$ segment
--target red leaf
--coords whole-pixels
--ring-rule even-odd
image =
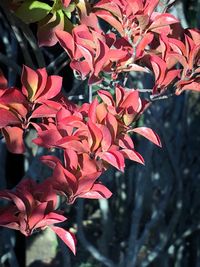
[[[94,184],[92,188],[87,192],[79,195],[79,197],[83,198],[94,199],[102,199],[106,198],[107,199],[111,197],[112,196],[112,192],[109,189],[103,185],[99,183],[95,183],[97,184]]]
[[[118,142],[120,147],[122,148],[129,149],[133,149],[134,147],[133,141],[132,141],[131,137],[127,134],[123,134],[123,135],[119,137],[119,142]]]
[[[149,30],[154,31],[158,28],[161,28],[170,25],[170,24],[179,23],[179,20],[177,18],[170,14],[166,13],[164,14],[160,14],[155,16],[151,18],[153,21],[149,28]]]
[[[120,107],[125,108],[126,108],[129,114],[137,112],[141,107],[141,101],[139,97],[139,92],[135,90],[131,90],[131,91],[127,92],[126,91],[125,98],[121,104]]]
[[[109,106],[115,106],[114,101],[112,96],[108,91],[102,90],[98,90],[98,92],[97,92],[99,96],[100,96],[104,103],[108,105]]]
[[[43,92],[46,86],[48,76],[47,72],[45,68],[41,68],[36,70],[38,77],[38,87],[36,92],[34,96],[34,100],[38,98]]]
[[[102,134],[102,138],[101,145],[102,151],[106,151],[109,150],[110,147],[112,143],[112,136],[109,130],[106,126],[102,125],[100,125],[100,127]]]
[[[22,86],[23,84],[22,90],[23,94],[29,99],[32,100],[37,90],[38,86],[38,76],[37,72],[27,66],[26,67],[24,64],[21,78]]]
[[[72,0],[61,0],[64,7],[65,8],[67,8],[69,5],[71,1]]]
[[[166,72],[166,62],[159,57],[155,55],[151,55],[150,57],[150,61],[152,65],[153,70],[155,77],[157,83],[160,84],[163,82]]]
[[[12,127],[8,126],[4,128],[3,127],[2,132],[5,138],[8,150],[12,153],[21,154],[25,152],[25,147],[23,139],[23,133],[24,133],[23,129],[22,129],[18,127]]]
[[[101,142],[102,138],[102,133],[101,131],[96,124],[95,124],[90,121],[88,121],[88,125],[87,123],[89,130],[90,134],[88,140],[89,145],[92,151],[95,151],[99,146]]]
[[[75,51],[75,45],[74,40],[71,34],[65,31],[57,30],[56,29],[55,35],[56,33],[56,37],[57,37],[60,44],[65,50],[68,54],[71,59],[75,58],[74,57]]]
[[[77,178],[70,172],[65,168],[63,166],[60,162],[57,162],[57,164],[54,170],[52,178],[53,188],[54,188],[60,192],[62,192],[67,195],[70,194],[70,195],[75,193],[77,189]]]
[[[89,106],[88,115],[88,116],[93,123],[96,123],[96,110],[98,103],[98,101],[96,97]]]
[[[50,155],[44,155],[40,157],[40,160],[49,167],[53,169],[56,167],[58,161],[59,162],[60,162],[60,158],[59,160],[56,156]]]
[[[81,174],[83,176],[89,177],[87,176],[92,176],[92,179],[95,177],[93,176],[98,177],[99,175],[99,169],[98,162],[97,160],[90,157],[89,154],[83,153],[79,158],[79,162]]]
[[[58,40],[58,39],[55,33],[58,30],[63,30],[64,28],[64,13],[62,12],[56,12],[53,14],[48,14],[44,19],[39,22],[38,27],[37,37],[38,37],[39,46],[52,46],[56,44]]]
[[[0,108],[0,115],[1,113],[0,120],[0,128],[1,128],[5,127],[9,125],[9,126],[19,124],[20,122],[20,120],[10,111],[6,109],[2,108]]]
[[[116,86],[115,92],[116,96],[116,105],[117,107],[121,105],[121,101],[122,102],[124,98],[125,92],[124,88],[121,86]]]
[[[144,11],[145,14],[148,14],[148,16],[152,16],[151,15],[155,9],[159,2],[159,0],[150,0],[152,1],[147,1],[145,2]]]
[[[84,146],[80,141],[76,140],[67,140],[67,142],[65,141],[66,139],[66,137],[62,138],[58,143],[57,141],[57,146],[64,148],[71,149],[77,152],[78,153],[87,153],[89,149],[89,147],[88,146]]]
[[[114,1],[104,0],[100,0],[102,1],[98,1],[94,6],[95,9],[99,8],[100,9],[104,9],[110,12],[115,16],[121,18],[122,16],[122,14],[120,8],[117,3],[117,2],[115,3]]]
[[[96,110],[96,117],[98,122],[101,123],[102,123],[102,122],[106,117],[108,113],[106,106],[107,105],[102,102],[101,104],[97,105],[95,112]]]
[[[2,190],[0,193],[0,197],[1,197],[8,200],[13,201],[13,202],[16,206],[19,211],[25,213],[26,211],[26,207],[24,203],[15,193],[11,192],[8,190]]]
[[[160,147],[162,147],[162,145],[159,137],[152,129],[145,127],[138,127],[140,128],[135,128],[128,131],[129,132],[135,132],[141,135],[149,140]]]
[[[11,106],[15,104],[27,104],[27,102],[26,98],[19,89],[15,88],[10,88],[8,89],[0,89],[0,103],[3,104]]]
[[[95,64],[94,68],[94,72],[95,76],[98,76],[99,74],[102,70],[104,65],[107,61],[109,59],[108,56],[109,49],[108,47],[102,40],[98,39],[97,38],[96,51]]]
[[[62,85],[62,77],[54,75],[47,77],[47,82],[45,87],[43,91],[44,92],[41,92],[40,96],[37,97],[37,95],[34,97],[37,98],[37,102],[42,102],[46,100],[54,98],[56,96],[60,93]]]
[[[35,225],[35,228],[42,228],[47,226],[52,225],[56,223],[60,223],[65,221],[66,220],[68,219],[62,215],[55,212],[51,212],[49,213],[40,221]],[[36,212],[38,212],[37,209]]]
[[[117,134],[118,128],[118,124],[117,120],[114,115],[110,114],[112,113],[107,113],[106,120],[106,125],[110,131],[112,135],[113,140],[115,140]]]
[[[180,95],[181,92],[182,94],[182,91],[187,90],[191,90],[200,92],[200,78],[198,81],[198,77],[195,82],[195,80],[183,81],[179,81],[177,86],[178,88],[176,90],[176,95]]]
[[[123,36],[124,32],[122,25],[111,13],[105,10],[98,10],[94,13],[96,13],[96,15],[107,22],[112,26]]]
[[[40,146],[43,146],[47,148],[52,148],[50,147],[56,146],[57,141],[61,139],[62,137],[58,130],[52,129],[48,130],[42,131],[38,133],[38,137],[32,140],[32,142]]]
[[[1,209],[0,218],[0,226],[1,226],[17,230],[19,230],[19,224],[18,224],[16,216],[13,214],[16,212],[16,208],[13,206],[7,206],[3,209]]]
[[[70,249],[73,253],[75,256],[76,252],[76,241],[74,235],[68,231],[67,231],[62,228],[55,226],[50,226],[50,227],[61,239]]]
[[[64,154],[64,162],[65,166],[67,166],[69,170],[77,170],[78,164],[78,156],[77,154],[74,150],[70,149],[65,149]]]
[[[142,156],[137,152],[134,150],[126,149],[125,149],[121,150],[121,151],[124,156],[124,157],[136,162],[140,163],[144,165],[144,160]]]
[[[124,171],[125,164],[124,162],[124,158],[122,154],[118,151],[106,151],[108,152],[103,152],[98,154],[99,157],[115,167],[121,171]]]
[[[45,226],[45,222],[41,223],[45,216],[45,211],[47,207],[48,202],[44,202],[40,204],[39,204],[35,207],[34,208],[32,212],[30,217],[29,218],[29,223],[28,221],[29,225],[31,231],[32,230],[38,226],[35,226],[39,223],[40,225]]]
[[[47,101],[43,101],[42,105],[41,105],[32,112],[31,117],[31,118],[35,118],[50,117],[55,117],[57,112],[62,108],[62,104],[58,102],[51,100],[45,100]]]
[[[4,75],[1,69],[0,70],[0,88],[6,88],[8,84],[7,80]]]
[[[82,55],[85,59],[91,71],[94,69],[94,56],[90,49],[87,48],[82,45],[77,45],[78,48]]]
[[[78,182],[78,188],[76,194],[76,196],[78,196],[86,193],[90,191],[92,188],[94,184],[98,177],[99,176],[93,175],[92,178],[90,174],[87,178],[87,176],[85,177],[80,177],[79,181]]]
[[[75,69],[75,72],[76,76],[80,77],[79,79],[85,80],[89,73],[90,73],[91,69],[87,61],[86,60],[80,61],[72,60],[70,64],[70,66],[74,71]]]

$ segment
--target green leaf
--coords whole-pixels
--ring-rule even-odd
[[[39,1],[31,0],[27,0],[17,9],[16,14],[17,16],[27,24],[36,22],[41,20],[48,15],[48,14],[52,9],[52,7],[45,3]]]
[[[71,14],[75,9],[76,5],[75,7],[75,3],[70,4],[67,8],[63,8],[63,11],[68,18],[70,19],[71,18]]]

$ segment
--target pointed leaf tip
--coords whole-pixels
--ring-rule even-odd
[[[76,240],[74,235],[68,231],[62,228],[55,226],[50,226],[50,227],[59,237],[70,249],[73,253],[75,256],[76,252]]]
[[[145,127],[139,127],[137,128],[132,129],[128,132],[135,132],[141,135],[149,140],[155,144],[160,147],[162,147],[161,141],[159,137],[151,128]]]

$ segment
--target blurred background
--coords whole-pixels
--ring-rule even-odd
[[[134,137],[136,148],[145,158],[145,166],[127,161],[124,174],[112,168],[103,175],[102,180],[114,194],[110,200],[77,200],[74,205],[66,208],[65,212],[69,220],[63,227],[70,228],[77,236],[77,255],[73,256],[66,246],[49,230],[37,233],[26,239],[19,233],[5,228],[0,228],[0,267],[105,267],[200,267],[200,120],[200,93],[182,93],[182,96],[155,101],[142,117],[137,124],[150,127],[157,132],[161,139],[163,148],[161,149],[141,138]],[[0,2],[0,67],[8,78],[9,86],[20,85],[20,73],[22,64],[27,60],[29,64],[42,65],[44,60],[48,62],[47,67],[49,74],[58,74],[64,77],[63,89],[72,101],[78,103],[87,100],[87,83],[78,81],[74,78],[73,73],[67,64],[68,60],[67,54],[57,45],[53,47],[39,49],[32,41],[32,34],[36,29],[32,26],[31,31],[4,9]],[[8,152],[2,138],[0,144],[0,189],[7,188],[12,188],[21,180],[24,175],[32,177],[37,180],[45,179],[50,174],[48,169],[37,160],[41,154],[49,152],[39,148],[36,157],[32,157],[36,149],[31,143],[34,133],[30,132],[27,142],[30,145],[26,155],[15,155]],[[200,0],[186,0],[177,2],[171,10],[181,21],[183,27],[200,27]],[[153,82],[151,77],[131,74],[128,82],[130,87],[136,87],[151,88]]]

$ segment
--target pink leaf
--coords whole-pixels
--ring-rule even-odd
[[[47,77],[47,83],[45,89],[41,93],[39,97],[38,95],[37,102],[42,102],[46,100],[51,99],[58,95],[61,90],[62,84],[62,77],[54,75]]]
[[[70,248],[74,255],[76,254],[76,249],[75,244],[76,246],[76,241],[74,235],[68,231],[64,230],[65,229],[55,226],[50,226],[50,227],[62,240],[66,245]]]
[[[62,137],[58,130],[52,129],[48,130],[42,131],[38,133],[38,137],[33,140],[33,143],[38,144],[36,145],[43,146],[49,148],[54,147],[52,146],[56,146],[57,141],[61,139]]]
[[[98,93],[99,97],[100,96],[104,103],[108,105],[109,106],[114,106],[114,101],[112,95],[107,91],[103,90],[99,90]]]
[[[125,164],[124,162],[124,158],[122,154],[118,151],[110,151],[106,152],[103,152],[98,155],[99,157],[115,167],[121,171],[124,171]]]
[[[112,143],[112,136],[109,130],[106,126],[102,125],[100,125],[100,127],[102,134],[102,138],[101,145],[102,151],[107,151],[110,147]]]
[[[170,25],[170,24],[179,23],[179,20],[177,18],[170,14],[166,13],[165,14],[161,14],[157,15],[154,17],[152,17],[153,22],[152,23],[149,28],[149,30],[153,31],[157,29],[155,28],[159,28],[162,27],[160,28]]]
[[[31,100],[34,96],[37,90],[38,86],[38,76],[37,72],[27,66],[25,66],[24,64],[21,78],[22,86],[23,84],[22,90],[23,94],[29,99]]]
[[[62,0],[62,5],[63,3],[64,8],[67,8],[69,5],[71,1],[72,0]]]
[[[40,22],[38,26],[38,30],[37,35],[40,48],[42,46],[52,46],[56,44],[58,40],[58,39],[55,33],[58,30],[63,30],[64,28],[64,14],[61,12],[56,12],[52,15],[53,14],[49,14],[41,21]]]
[[[107,22],[112,26],[123,36],[124,32],[122,25],[111,13],[105,10],[98,10],[95,12],[97,16],[101,18]]]
[[[12,153],[21,154],[25,152],[25,147],[23,139],[23,133],[24,133],[23,129],[22,129],[18,127],[12,127],[8,126],[4,128],[3,127],[2,132],[5,138],[8,150]]]
[[[40,228],[48,226],[56,223],[60,223],[66,220],[67,218],[62,215],[55,212],[51,212],[49,213],[42,219],[38,221],[34,228]],[[36,214],[37,213],[40,211],[36,210]]]
[[[99,183],[95,183],[97,184],[94,184],[90,191],[87,192],[79,195],[79,197],[83,198],[96,199],[102,199],[106,198],[107,199],[111,197],[112,196],[112,192],[106,187],[103,185]]]
[[[50,155],[44,155],[40,157],[40,160],[49,167],[53,169],[56,167],[57,162],[60,162],[60,158],[59,160],[56,156]]]
[[[7,80],[4,75],[1,69],[0,70],[0,88],[6,88],[8,83]]]
[[[71,34],[65,31],[57,30],[56,29],[55,35],[56,33],[56,37],[57,37],[60,44],[65,50],[67,52],[71,59],[74,58],[75,50],[75,45],[74,40]]]
[[[92,151],[95,151],[99,146],[102,139],[102,133],[100,129],[95,125],[97,124],[95,124],[90,121],[88,121],[88,127],[90,134],[88,140],[89,145]]]
[[[131,130],[128,131],[131,132],[135,132],[141,135],[149,140],[155,144],[160,147],[162,147],[162,145],[159,137],[152,129],[145,127],[138,127],[140,128],[135,128]]]
[[[98,101],[96,97],[89,106],[88,115],[88,116],[93,123],[96,123],[96,110],[98,103]]]
[[[139,153],[132,149],[133,150],[129,149],[125,149],[121,150],[121,151],[124,156],[124,157],[136,162],[140,163],[144,165],[144,160],[143,158]]]
[[[66,140],[67,137],[65,137],[58,141],[56,145],[63,148],[71,149],[77,152],[78,153],[87,153],[89,148],[87,147],[89,146],[84,146],[81,142],[77,140],[73,140],[73,139],[72,137],[70,141],[70,137]]]
[[[20,123],[20,120],[10,111],[6,109],[2,108],[0,108],[0,115],[1,113],[0,120],[0,128],[1,128],[5,127],[9,125],[12,126],[10,125],[15,125]]]

